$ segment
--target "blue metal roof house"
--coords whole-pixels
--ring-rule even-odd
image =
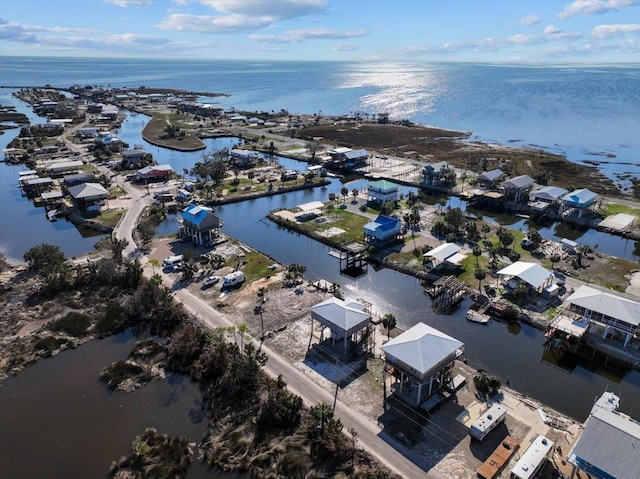
[[[598,194],[587,189],[583,188],[584,189],[579,189],[565,195],[561,200],[563,210],[563,214],[568,214],[574,209],[578,210],[578,219],[582,216],[584,212],[592,208],[596,203],[599,197]]]
[[[376,219],[364,225],[364,238],[366,243],[383,243],[389,240],[394,239],[402,232],[402,224],[399,219],[381,215],[379,215]]]
[[[221,220],[214,214],[212,209],[205,206],[192,204],[183,210],[182,217],[178,219],[180,226],[179,236],[190,238],[196,243],[201,245],[212,242],[218,235],[219,230],[222,224]]]

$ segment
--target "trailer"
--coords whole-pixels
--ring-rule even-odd
[[[505,420],[507,411],[505,407],[500,404],[495,404],[473,423],[470,429],[469,434],[474,438],[481,441],[499,424]]]
[[[515,453],[519,447],[520,443],[517,439],[511,436],[507,436],[494,451],[490,457],[477,469],[477,475],[484,479],[494,479]]]

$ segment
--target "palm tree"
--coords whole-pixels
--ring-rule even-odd
[[[346,201],[346,198],[349,193],[349,191],[347,187],[342,187],[340,191],[341,196],[342,194],[343,199],[343,203],[347,202]]]
[[[479,280],[479,289],[481,296],[482,294],[482,282],[486,277],[486,273],[484,270],[480,269],[476,269],[474,274],[475,278]]]
[[[353,201],[355,202],[357,197],[359,193],[359,190],[357,188],[353,188],[351,192],[354,199]]]
[[[385,328],[387,330],[388,340],[390,340],[390,331],[396,327],[396,318],[392,313],[388,313],[384,315],[382,320],[382,324]]]
[[[549,258],[552,264],[552,267],[555,271],[556,265],[556,263],[560,262],[561,258],[562,257],[558,254],[552,254]]]
[[[151,264],[153,272],[153,276],[154,275],[156,274],[155,269],[157,265],[158,267],[160,263],[159,260],[154,258],[149,260],[149,264]]]
[[[486,235],[491,231],[491,229],[489,225],[485,223],[485,224],[482,225],[481,230],[483,234],[483,238],[486,239]]]
[[[482,254],[482,250],[477,246],[473,248],[472,252],[473,254],[476,258],[476,267],[479,268],[479,258]]]
[[[251,185],[253,184],[253,180],[255,176],[255,173],[251,171],[252,172],[248,172],[247,176],[250,181]]]

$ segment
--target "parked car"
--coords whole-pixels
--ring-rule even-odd
[[[216,275],[212,276],[210,276],[206,278],[203,282],[202,286],[203,288],[207,288],[217,283],[220,279],[220,277]]]
[[[565,285],[566,281],[566,277],[562,274],[558,272],[554,272],[555,280],[555,281],[558,286],[562,286]]]

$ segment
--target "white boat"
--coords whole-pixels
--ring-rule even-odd
[[[467,320],[481,324],[485,324],[489,323],[490,319],[490,317],[484,314],[478,313],[479,312],[473,310],[469,310],[466,315]]]

